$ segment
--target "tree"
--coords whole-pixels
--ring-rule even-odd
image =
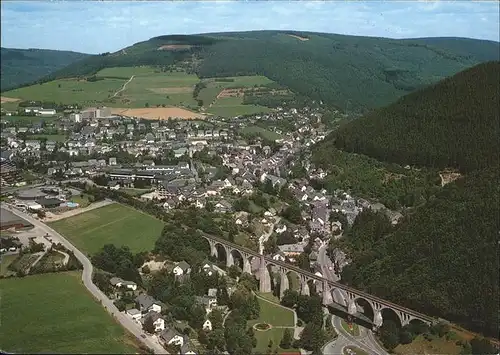
[[[299,296],[298,292],[292,289],[289,289],[285,290],[282,298],[280,302],[281,304],[282,305],[289,308],[293,308],[297,304]]]
[[[149,108],[149,104],[147,101],[145,104],[146,109],[147,108]]]
[[[399,331],[397,326],[392,320],[388,320],[383,322],[383,324],[380,329],[380,338],[385,348],[391,351],[399,344]]]
[[[280,343],[280,347],[284,349],[288,349],[291,348],[293,337],[291,332],[289,328],[286,328],[284,331],[283,336]]]
[[[249,327],[247,331],[247,335],[252,339],[252,346],[254,349],[257,345],[257,340],[255,336],[255,333],[253,327]]]
[[[144,265],[146,266],[142,267],[142,273],[146,274],[150,274],[151,271],[148,265]]]
[[[189,324],[192,328],[197,330],[202,329],[204,321],[205,321],[206,312],[204,308],[200,305],[196,305],[192,307],[189,320]]]
[[[304,349],[315,352],[319,351],[323,347],[326,337],[324,330],[322,329],[322,325],[315,323],[311,322],[306,324],[301,334],[300,339],[300,346]]]
[[[291,222],[295,224],[300,224],[303,222],[300,205],[296,202],[295,202],[289,206],[282,212],[282,216]]]
[[[154,334],[155,330],[155,326],[154,326],[152,317],[148,316],[145,320],[143,324],[143,330],[148,333],[153,334]]]
[[[470,341],[471,351],[473,355],[489,355],[498,354],[499,349],[494,347],[487,339],[481,338],[476,338],[478,337],[474,338]]]
[[[214,309],[209,315],[209,320],[211,321],[212,327],[213,330],[218,329],[223,329],[223,316],[220,310],[216,309]]]
[[[297,315],[302,320],[307,323],[314,322],[322,325],[323,321],[322,299],[317,296],[313,296],[299,295],[298,297],[296,309]]]
[[[236,265],[232,265],[228,268],[227,272],[229,277],[233,279],[234,279],[238,278],[241,274],[242,272],[240,268]]]

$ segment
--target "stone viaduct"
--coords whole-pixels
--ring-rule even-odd
[[[417,320],[430,325],[436,320],[431,317],[412,310],[342,284],[337,282],[332,281],[284,262],[278,261],[247,248],[238,245],[223,239],[203,233],[203,237],[209,242],[211,255],[217,257],[219,256],[218,247],[224,249],[226,257],[226,267],[234,265],[234,256],[238,254],[243,262],[243,272],[252,274],[251,261],[254,257],[259,259],[259,269],[256,275],[259,281],[260,292],[271,292],[271,276],[268,268],[273,267],[277,270],[280,278],[280,299],[283,295],[284,291],[290,288],[288,276],[289,273],[296,273],[300,282],[300,293],[304,295],[309,295],[309,282],[313,282],[320,287],[324,305],[331,305],[335,303],[331,293],[335,290],[342,290],[347,295],[346,304],[341,304],[349,314],[354,315],[358,309],[356,302],[358,300],[363,300],[371,306],[374,316],[373,323],[375,327],[379,327],[383,324],[382,310],[387,309],[391,310],[396,314],[400,321],[402,326],[409,324],[412,320]]]

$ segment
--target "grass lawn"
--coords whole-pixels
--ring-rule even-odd
[[[71,217],[49,223],[49,225],[69,239],[75,246],[89,254],[93,254],[97,252],[106,244],[113,244],[117,246],[127,245],[134,253],[142,251],[147,251],[152,249],[164,226],[163,222],[153,217],[126,206],[117,203],[99,208]]]
[[[16,273],[8,269],[9,265],[13,263],[13,262],[18,256],[18,254],[13,254],[11,255],[3,255],[1,256],[0,269],[0,276],[7,276],[12,274]]]
[[[293,311],[290,310],[273,303],[273,296],[269,294],[264,294],[258,299],[260,306],[260,313],[259,318],[248,322],[249,327],[259,323],[267,323],[274,327],[271,329],[266,331],[259,331],[255,330],[255,336],[257,340],[257,345],[253,351],[257,353],[266,353],[269,342],[272,339],[274,346],[273,348],[279,348],[279,344],[283,336],[285,328],[275,328],[275,327],[289,327],[293,335],[294,328],[294,316]],[[278,349],[280,353],[293,351],[295,349]]]
[[[48,141],[63,142],[67,140],[67,136],[63,134],[56,134],[52,135],[46,134],[38,134],[34,135],[31,135],[27,137],[27,140],[37,140],[45,138]]]
[[[271,140],[273,141],[284,138],[281,135],[277,133],[258,126],[248,126],[250,127],[245,127],[240,130],[244,134],[258,135],[263,137],[265,139]]]
[[[152,190],[151,189],[147,189],[129,188],[124,188],[119,190],[131,196],[139,196],[148,192]]]
[[[53,273],[2,280],[2,301],[0,305],[2,317],[2,331],[0,335],[2,350],[20,353],[137,353],[130,336],[126,334],[124,329],[95,301],[82,284],[79,272],[65,272],[63,273]]]
[[[353,336],[359,336],[360,332],[359,331],[359,326],[355,323],[351,323],[352,327],[352,330],[350,329],[348,324],[346,321],[342,320],[341,319],[342,328],[347,332]]]

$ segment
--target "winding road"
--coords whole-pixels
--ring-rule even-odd
[[[93,267],[88,257],[80,251],[60,234],[40,221],[2,202],[1,207],[5,208],[34,225],[44,232],[49,234],[55,242],[59,242],[74,253],[75,257],[83,264],[82,280],[84,285],[91,293],[118,322],[138,339],[142,343],[149,348],[153,349],[155,354],[168,354],[168,352],[156,342],[148,337],[144,338],[141,336],[144,334],[140,326],[125,314],[120,312],[113,303],[92,281]]]
[[[360,326],[359,329],[360,333],[359,336],[353,336],[342,327],[342,318],[332,315],[331,319],[333,327],[335,328],[338,334],[338,338],[326,344],[323,350],[323,355],[341,355],[345,347],[350,345],[358,347],[370,355],[388,355],[387,351],[380,346],[371,330]],[[322,273],[324,277],[332,281],[339,281],[340,278],[335,274],[332,262],[326,253],[328,244],[324,244],[319,248],[318,255],[318,261],[321,267]],[[334,289],[333,296],[335,301],[340,304],[346,304],[346,295],[338,289]]]

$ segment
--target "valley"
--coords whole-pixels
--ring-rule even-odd
[[[54,304],[42,298],[32,305],[15,295],[19,286],[29,298],[37,287],[58,301],[65,294],[90,313],[80,323],[64,318],[51,328],[54,336],[23,343],[21,330],[0,349],[11,351],[71,351],[79,346],[92,352],[107,346],[117,352],[246,354],[302,352],[382,355],[419,353],[492,354],[497,351],[498,261],[495,254],[499,227],[498,144],[500,62],[493,52],[498,42],[441,39],[399,40],[292,31],[258,31],[155,37],[111,53],[87,56],[33,79],[32,85],[19,84],[2,92],[2,214],[2,276],[9,290],[9,308],[53,313]],[[90,338],[71,341],[67,338],[79,325]],[[61,254],[80,262],[71,269],[61,263]],[[78,278],[102,306],[92,306]],[[111,337],[99,337],[94,327],[108,327]],[[106,311],[129,332],[117,329]],[[21,324],[11,317],[6,320],[17,330]],[[47,231],[46,236],[26,237],[40,230]],[[40,287],[47,280],[58,289]],[[456,42],[469,46],[458,50]]]

